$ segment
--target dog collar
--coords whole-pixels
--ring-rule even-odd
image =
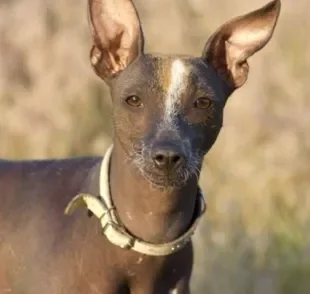
[[[144,254],[154,256],[163,256],[175,253],[183,248],[189,242],[197,227],[199,220],[206,210],[206,205],[202,194],[200,188],[198,188],[197,202],[195,210],[195,214],[193,222],[190,227],[182,236],[171,242],[159,244],[154,244],[146,242],[130,234],[121,222],[113,205],[110,192],[109,181],[109,171],[110,161],[113,145],[111,145],[104,156],[101,166],[100,173],[100,196],[96,197],[88,194],[79,194],[70,201],[65,210],[65,214],[70,215],[77,207],[84,206],[96,216],[100,221],[102,229],[102,232],[110,242],[122,248],[132,250]]]

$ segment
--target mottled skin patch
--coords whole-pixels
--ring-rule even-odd
[[[180,112],[182,107],[181,102],[181,98],[185,91],[187,86],[187,79],[188,69],[181,59],[175,59],[172,63],[170,69],[167,69],[171,76],[166,98],[165,101],[164,119],[164,123],[173,128],[174,121],[176,117]]]
[[[161,85],[163,93],[167,93],[169,88],[171,84],[171,79],[172,77],[170,67],[171,69],[172,64],[175,59],[173,57],[171,58],[163,58],[163,55],[161,59],[160,57],[160,62],[157,63],[156,73],[156,77],[155,77],[158,81],[159,85]]]

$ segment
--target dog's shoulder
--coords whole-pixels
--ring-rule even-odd
[[[0,178],[14,174],[18,177],[19,176],[26,177],[31,176],[36,174],[47,175],[72,173],[74,171],[86,171],[91,169],[96,166],[100,165],[102,161],[103,157],[101,156],[85,156],[81,157],[59,158],[50,159],[46,159],[24,160],[12,160],[0,159]]]

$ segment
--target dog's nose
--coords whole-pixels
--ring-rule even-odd
[[[172,149],[167,148],[167,149],[161,148],[163,149],[158,149],[153,152],[153,154],[152,158],[156,166],[161,169],[170,170],[176,167],[182,163],[185,160],[184,155]]]

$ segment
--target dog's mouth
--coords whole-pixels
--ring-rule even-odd
[[[154,186],[161,188],[180,188],[186,184],[191,177],[196,177],[198,182],[199,177],[202,158],[201,156],[189,156],[187,160],[183,163],[172,169],[159,169],[154,163],[149,155],[149,153],[146,148],[136,148],[133,153],[131,157],[133,163],[143,177]]]
[[[186,184],[188,180],[193,174],[186,168],[184,168],[169,172],[154,172],[153,168],[147,168],[141,169],[140,168],[140,172],[144,177],[146,179],[152,184],[155,186],[163,188],[168,187],[176,188],[180,188]]]

